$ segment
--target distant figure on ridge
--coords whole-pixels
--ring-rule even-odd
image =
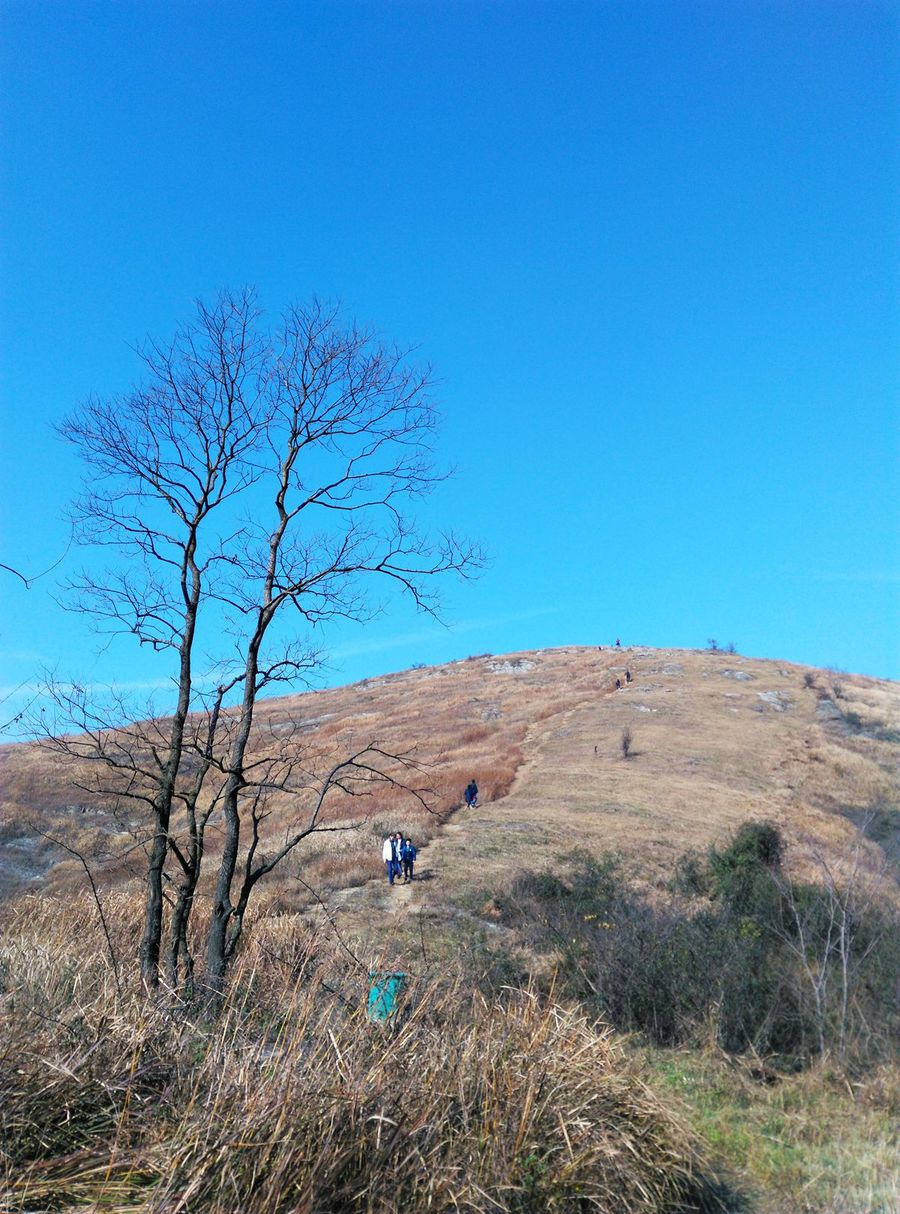
[[[615,647],[621,647],[621,643],[619,638],[617,637],[615,644]]]
[[[630,670],[626,670],[625,679],[626,677],[626,683],[630,683],[632,680],[632,676]]]
[[[477,807],[478,787],[474,777],[464,791],[465,800],[467,807]]]

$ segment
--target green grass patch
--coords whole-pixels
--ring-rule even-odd
[[[884,1074],[860,1086],[822,1067],[799,1075],[775,1077],[761,1068],[755,1080],[752,1065],[731,1062],[712,1052],[647,1048],[640,1051],[651,1086],[660,1094],[680,1100],[685,1118],[723,1168],[737,1177],[751,1193],[751,1208],[762,1214],[894,1214],[900,1209],[900,1182],[896,1165],[899,1151],[896,1110],[885,1094],[896,1088],[896,1073]]]

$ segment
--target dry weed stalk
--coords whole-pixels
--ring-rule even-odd
[[[687,1199],[698,1209],[719,1209],[688,1133],[668,1116],[630,1069],[613,1037],[576,1012],[512,990],[497,1004],[467,992],[458,982],[420,983],[405,1022],[388,1035],[366,1023],[362,1006],[365,990],[355,973],[317,954],[318,941],[286,916],[261,924],[238,961],[223,1015],[208,1024],[195,1021],[193,1009],[117,995],[96,938],[77,963],[58,912],[38,899],[1,944],[6,980],[2,1004],[4,1055],[0,1092],[4,1168],[0,1204],[11,1211],[79,1206],[150,1211],[185,1209],[213,1213],[415,1210],[662,1212]],[[125,931],[128,906],[110,900],[111,929]]]

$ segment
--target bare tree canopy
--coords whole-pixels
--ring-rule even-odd
[[[434,536],[419,532],[411,508],[442,478],[432,459],[437,416],[429,396],[429,372],[319,301],[289,309],[273,331],[266,330],[252,292],[223,293],[212,308],[198,303],[195,317],[166,344],[150,342],[139,351],[147,374],[143,384],[115,398],[90,400],[59,427],[89,467],[87,487],[73,509],[77,538],[93,552],[111,556],[105,567],[92,566],[70,584],[72,606],[89,614],[100,631],[125,633],[169,659],[176,694],[171,716],[134,725],[97,708],[76,687],[55,685],[55,701],[78,734],[54,735],[51,745],[100,765],[93,790],[147,806],[154,827],[148,850],[146,912],[140,954],[142,976],[150,987],[159,982],[166,879],[176,886],[167,969],[173,983],[187,965],[186,926],[203,862],[205,825],[217,810],[225,824],[206,951],[206,983],[219,991],[238,940],[251,889],[302,839],[322,826],[324,800],[335,789],[354,796],[373,780],[396,780],[396,764],[409,764],[409,756],[386,751],[374,738],[316,777],[305,768],[295,739],[286,739],[262,758],[250,759],[257,697],[268,688],[306,683],[322,659],[310,632],[332,619],[364,621],[379,609],[377,585],[394,587],[429,614],[437,611],[436,575],[474,573],[481,561],[478,549],[447,532]],[[296,832],[266,852],[261,831],[268,798],[275,789],[306,796]],[[203,651],[204,679],[194,669]]]

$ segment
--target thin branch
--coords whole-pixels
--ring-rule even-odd
[[[35,828],[35,833],[74,856],[81,862],[88,879],[104,935],[112,967],[118,994],[122,997],[122,990],[117,959],[99,893],[90,868],[84,856],[80,851],[61,840]]]
[[[295,879],[311,894],[323,911],[341,947],[358,967],[363,970],[368,969],[352,950],[341,933],[329,908],[319,893],[300,876],[296,874]]]

